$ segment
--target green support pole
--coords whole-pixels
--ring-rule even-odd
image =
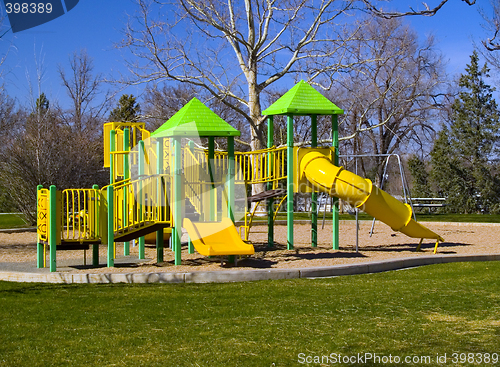
[[[40,239],[37,232],[37,268],[43,268],[44,266],[44,259],[45,255],[44,250],[44,244],[40,242]],[[38,185],[37,188],[37,210],[38,208],[38,204],[40,199],[39,194],[40,196],[40,191],[43,187],[43,185]],[[40,218],[41,213],[38,213],[38,209],[37,211],[37,221],[39,217]]]
[[[138,172],[140,180],[143,178],[145,170],[145,146],[144,141],[141,140],[139,143]],[[141,236],[138,240],[138,245],[139,249],[138,258],[141,259],[145,259],[145,237]],[[142,188],[142,182],[139,190],[140,192],[139,197],[141,201],[146,199],[143,195]],[[142,209],[143,203],[139,201],[139,205],[141,208],[139,211],[139,220],[142,221]]]
[[[162,263],[164,260],[163,252],[164,246],[164,242],[163,229],[161,230],[156,231],[156,243],[157,259],[157,263]]]
[[[194,254],[194,246],[190,238],[188,238],[188,253],[190,254]],[[191,139],[188,143],[188,147],[192,154],[193,152],[194,154],[194,143]],[[201,217],[201,212],[200,215]]]
[[[110,210],[109,206],[110,204],[109,189],[107,193],[108,195],[107,199],[108,201],[108,256],[107,262],[109,268],[114,266],[114,223],[112,216],[113,214],[113,210]],[[111,153],[114,152],[116,148],[116,131],[111,129],[110,134],[110,185],[113,185],[115,181],[115,172],[114,155]],[[112,196],[113,195],[111,192],[111,207],[113,199]],[[111,231],[110,228],[110,217],[111,219]],[[113,240],[109,241],[110,237]],[[111,250],[111,257],[110,254],[110,248]]]
[[[294,216],[293,209],[293,198],[294,194],[293,185],[293,176],[294,172],[293,168],[293,146],[294,142],[293,119],[293,115],[287,115],[287,249],[289,250],[293,249],[294,238],[293,227]]]
[[[211,185],[210,186],[210,190],[209,194],[210,196],[209,221],[217,221],[217,214],[215,211],[216,207],[215,203],[216,199],[215,181],[214,172],[214,166],[215,146],[214,137],[208,137],[208,168]]]
[[[270,198],[267,203],[268,215],[268,247],[274,247],[274,199]],[[274,144],[274,130],[273,115],[268,116],[268,135],[267,148],[272,148]],[[270,152],[268,153],[267,170],[268,176],[272,175],[273,171],[274,155]],[[271,181],[267,183],[267,190],[273,189],[273,184]]]
[[[311,239],[312,247],[317,247],[318,238],[317,227],[317,199],[318,195],[316,192],[312,192],[311,197]],[[317,145],[317,115],[311,115],[311,147],[316,149]]]
[[[227,197],[228,213],[228,217],[234,222],[234,217],[235,195],[235,163],[234,140],[234,136],[229,136],[228,139],[228,171],[229,177],[227,183]]]
[[[338,198],[334,198],[334,203],[332,223],[333,239],[333,249],[338,250],[339,248],[339,202]],[[339,163],[338,154],[339,143],[338,134],[338,115],[332,115],[332,145],[335,149],[334,158],[334,163],[337,167]]]
[[[173,137],[174,149],[174,160],[173,164],[174,174],[174,198],[173,202],[174,206],[174,226],[173,230],[175,258],[175,265],[181,265],[181,251],[182,211],[182,207],[183,197],[182,199],[181,176],[182,172],[181,165],[181,137]]]
[[[111,129],[110,134],[110,184],[114,184],[115,180],[115,169],[114,158],[114,154],[112,154],[116,149],[116,131]]]
[[[157,263],[162,263],[164,260],[164,241],[163,228],[156,232],[156,245],[157,259]],[[157,174],[160,175],[163,173],[163,140],[159,139],[156,143],[157,167]],[[158,177],[157,186],[157,196],[156,201],[157,205],[162,209],[165,204],[162,195],[162,183],[161,176],[156,176]],[[167,219],[162,216],[159,219],[163,221]]]
[[[107,233],[108,239],[107,260],[107,267],[114,267],[114,186],[107,186],[107,202],[108,206],[107,219]]]
[[[99,217],[99,194],[98,189],[99,191],[99,186],[97,185],[93,185],[93,190],[95,190],[94,211],[96,217],[95,219],[96,223],[96,227],[95,229],[97,233],[100,233],[99,224],[100,226]],[[98,267],[99,265],[99,244],[93,244],[92,247],[92,259],[93,267]]]
[[[49,191],[49,236],[50,258],[50,272],[56,272],[56,257],[57,235],[58,237],[57,228],[57,193],[55,185],[51,185]]]
[[[123,200],[123,217],[124,225],[128,225],[128,207],[127,203],[128,199],[128,194],[125,190]],[[123,179],[126,180],[130,178],[129,159],[129,154],[124,154],[123,161],[124,172]],[[130,150],[130,129],[125,127],[124,131],[124,135],[123,150],[129,152]],[[130,241],[125,241],[124,244],[124,256],[130,256]]]
[[[51,184],[49,191],[49,238],[50,256],[49,254],[50,271],[53,272],[57,270],[56,258],[57,242],[57,191],[55,186]]]

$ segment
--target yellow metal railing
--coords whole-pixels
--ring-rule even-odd
[[[276,182],[282,179],[286,178],[286,147],[278,148],[272,148],[249,152],[239,152],[235,153],[235,158],[236,166],[241,168],[236,173],[235,181],[240,182],[244,182],[248,184],[252,184],[270,182]]]
[[[113,196],[113,204],[114,229],[115,235],[124,234],[131,231],[137,230],[146,226],[159,223],[171,224],[171,219],[168,196],[170,188],[170,175],[152,175],[136,180],[129,180],[123,181],[114,185]]]
[[[286,147],[277,148],[273,147],[271,148],[249,152],[235,152],[235,166],[237,167],[235,177],[235,182],[242,183],[252,184],[270,182],[276,182],[287,177],[286,166]],[[214,170],[221,172],[226,172],[228,168],[227,152],[216,151],[214,155],[213,164]],[[191,155],[199,162],[208,162],[208,151],[204,149],[195,148]]]
[[[62,218],[63,222],[62,231],[62,240],[68,242],[84,242],[99,241],[99,190],[95,189],[67,189],[62,191]]]

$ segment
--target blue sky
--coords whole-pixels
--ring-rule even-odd
[[[49,96],[49,100],[58,100],[64,106],[67,101],[67,97],[58,77],[57,70],[58,65],[68,69],[68,58],[74,52],[84,48],[94,60],[95,71],[111,77],[117,77],[120,72],[126,73],[123,51],[114,48],[114,43],[119,42],[121,38],[120,30],[126,25],[127,14],[133,14],[135,7],[131,0],[80,0],[79,4],[68,13],[50,22],[31,29],[16,33],[9,32],[0,40],[1,54],[9,49],[7,60],[3,67],[6,72],[5,79],[7,92],[18,99],[21,104],[29,103],[27,99],[29,89],[28,74],[35,92],[38,93],[36,82],[37,63],[43,65],[44,75],[42,82],[42,89]],[[481,26],[483,21],[475,6],[471,7],[459,0],[451,0],[435,17],[412,17],[408,19],[420,35],[435,34],[438,48],[442,51],[444,59],[449,61],[448,69],[450,73],[462,73],[473,49],[473,41],[479,42],[488,36]],[[144,86],[128,88],[126,92],[140,95]],[[409,0],[403,2],[397,1],[398,5],[409,4],[418,6],[419,1]],[[489,1],[484,1],[484,7]]]

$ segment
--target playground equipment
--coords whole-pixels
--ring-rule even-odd
[[[243,242],[230,218],[225,217],[220,223],[194,223],[188,218],[184,218],[183,227],[186,229],[195,248],[201,255],[207,256],[236,255],[254,255],[254,250],[253,246]]]
[[[293,195],[298,192],[312,193],[311,245],[317,247],[317,196],[319,191],[344,200],[410,237],[420,238],[420,245],[425,238],[436,240],[435,252],[442,237],[416,222],[412,217],[411,207],[397,200],[365,179],[338,166],[338,128],[337,115],[344,112],[302,80],[262,113],[268,117],[268,148],[259,151],[234,152],[234,137],[241,134],[195,98],[188,103],[156,131],[149,133],[143,123],[126,122],[111,122],[104,125],[105,149],[105,166],[110,168],[110,184],[102,188],[57,190],[53,185],[48,189],[38,187],[38,267],[45,267],[46,247],[50,247],[50,271],[56,271],[56,249],[93,249],[93,266],[99,265],[99,245],[107,245],[107,267],[113,266],[116,255],[116,242],[123,242],[123,255],[129,255],[131,240],[136,240],[139,247],[139,259],[145,258],[145,236],[156,238],[157,262],[163,262],[164,240],[170,238],[176,266],[181,264],[181,234],[183,227],[189,235],[188,252],[193,253],[195,249],[204,256],[240,256],[254,254],[254,247],[242,240],[234,224],[236,215],[244,216],[245,220],[239,230],[247,240],[253,215],[247,203],[265,201],[267,205],[268,245],[274,246],[275,199],[280,198],[278,208],[286,200],[287,222],[287,249],[293,249]],[[311,116],[311,147],[302,148],[294,147],[293,136],[293,118],[298,115]],[[317,147],[317,115],[332,115],[332,147]],[[287,115],[287,147],[276,148],[273,141],[274,115]],[[338,201],[334,201],[336,208],[333,212],[333,249],[339,249]],[[268,191],[246,199],[246,186],[265,182]],[[226,137],[226,151],[215,151],[215,137]],[[207,139],[208,149],[200,148],[201,142],[194,143],[201,138]],[[279,186],[282,180],[286,180],[286,191]]]
[[[302,175],[317,189],[337,198],[344,200],[353,206],[361,209],[368,214],[391,227],[394,231],[398,231],[410,237],[422,239],[426,238],[444,242],[442,237],[418,223],[412,217],[412,210],[410,205],[401,202],[372,184],[372,182],[333,164],[330,157],[317,150],[305,152],[299,163],[299,181]]]

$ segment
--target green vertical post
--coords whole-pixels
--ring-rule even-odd
[[[188,253],[190,254],[194,254],[194,247],[190,237],[188,237]],[[192,154],[193,152],[194,154],[194,141],[190,140],[188,143],[188,147]],[[201,217],[201,212],[200,215]],[[192,182],[191,184],[193,184]]]
[[[293,201],[294,192],[293,187],[293,176],[294,172],[293,161],[293,146],[294,142],[293,119],[293,115],[287,115],[287,249],[289,250],[293,249],[294,238],[293,227],[294,224]]]
[[[234,201],[235,197],[234,192],[235,167],[234,142],[234,136],[230,136],[228,139],[228,173],[229,177],[227,183],[227,201],[228,217],[234,222],[234,212],[233,214],[234,206]],[[236,256],[230,255],[227,262],[236,264]]]
[[[51,185],[49,189],[49,239],[50,255],[49,259],[50,267],[50,272],[56,272],[56,256],[57,236],[59,235],[57,232],[57,193],[55,185]]]
[[[229,136],[228,139],[228,174],[229,176],[227,182],[227,197],[228,213],[228,217],[234,222],[234,216],[235,194],[235,163],[234,140],[234,136]]]
[[[113,184],[115,181],[115,169],[114,158],[114,154],[112,154],[116,149],[116,131],[111,129],[110,134],[110,184]]]
[[[215,146],[214,137],[208,137],[208,168],[211,185],[210,183],[210,189],[209,193],[210,197],[209,221],[213,221],[217,220],[217,214],[215,211],[216,207],[215,203],[216,197],[214,170],[214,166]]]
[[[312,247],[317,247],[318,238],[317,229],[317,201],[318,193],[313,191],[311,195],[311,239]],[[311,147],[316,149],[317,145],[317,115],[311,115]]]
[[[42,244],[38,235],[38,227],[37,229],[37,268],[43,268],[44,266],[44,259],[45,255],[44,250],[44,246],[43,242]],[[43,187],[43,185],[38,185],[37,188],[37,221],[39,217],[40,218],[41,213],[38,213],[38,208],[40,197],[39,198],[40,192],[40,191]]]
[[[123,206],[123,226],[128,226],[128,220],[128,190],[124,189]],[[123,179],[126,180],[130,178],[129,159],[129,154],[124,154],[123,159],[123,166],[124,172]],[[123,147],[124,151],[129,152],[130,150],[130,129],[125,127],[124,132],[123,143]],[[125,241],[124,244],[124,256],[130,256],[130,241]]]
[[[268,247],[274,247],[274,198],[269,198],[267,202],[267,206],[268,212],[267,214],[268,218]],[[272,148],[274,144],[274,126],[273,117],[271,114],[268,118],[268,132],[267,148]],[[273,153],[269,152],[268,154],[267,169],[268,176],[271,176],[273,172],[274,157]],[[269,181],[267,184],[267,190],[273,189],[273,182]]]
[[[158,219],[162,221],[167,220],[163,216],[165,212],[165,204],[162,193],[163,191],[162,181],[162,177],[160,176],[163,172],[163,143],[162,139],[158,139],[156,143],[157,167],[157,192],[156,205],[159,206],[161,215]],[[161,230],[156,231],[156,241],[157,263],[160,263],[164,261],[164,241],[163,228],[159,229]]]
[[[334,198],[334,203],[332,223],[333,239],[333,249],[338,250],[339,248],[339,202],[338,198]],[[337,167],[339,163],[338,152],[339,145],[338,130],[338,115],[332,115],[332,145],[335,151],[334,154],[334,163]]]
[[[181,265],[181,252],[182,210],[182,205],[183,201],[181,183],[182,183],[181,178],[182,169],[181,168],[181,137],[173,137],[174,149],[174,160],[173,164],[174,174],[174,193],[173,197],[174,211],[174,224],[173,233],[175,257],[175,265]]]
[[[107,193],[108,209],[108,250],[107,263],[108,267],[114,267],[114,228],[113,207],[113,190],[111,190],[111,211],[110,208],[110,201],[109,186]],[[111,129],[110,134],[110,185],[113,185],[115,181],[115,171],[114,154],[112,154],[116,148],[116,131]],[[110,225],[110,220],[111,222],[111,228]],[[111,241],[109,240],[111,237]]]
[[[107,234],[108,238],[107,261],[107,267],[114,267],[114,186],[107,186],[107,203],[108,207],[107,218]]]
[[[94,206],[94,212],[96,217],[95,220],[96,225],[95,223],[96,229],[95,227],[96,234],[100,234],[99,224],[100,226],[99,215],[100,210],[99,205],[99,186],[97,185],[93,185],[93,190],[95,190],[95,199],[93,204]],[[93,267],[98,267],[99,265],[99,244],[93,244],[92,247],[92,259]]]
[[[139,179],[143,178],[145,170],[145,145],[143,140],[139,141],[138,164],[138,171]],[[146,205],[145,200],[146,199],[143,193],[143,185],[141,180],[138,186],[140,186],[139,191],[139,201],[138,205],[140,206],[139,215],[139,219],[141,222],[144,218],[142,216],[142,208]],[[138,258],[141,259],[145,259],[145,237],[141,236],[138,240],[138,245],[139,249]]]

